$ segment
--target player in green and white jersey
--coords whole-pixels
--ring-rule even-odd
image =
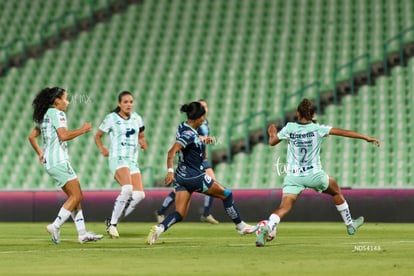
[[[132,94],[127,91],[122,91],[118,97],[118,106],[110,113],[105,118],[99,127],[99,129],[95,135],[95,142],[104,157],[108,157],[109,161],[109,167],[115,179],[121,185],[121,191],[115,201],[111,218],[105,221],[108,233],[111,238],[119,238],[117,227],[120,218],[127,216],[134,210],[137,204],[145,198],[141,174],[138,164],[138,157],[139,147],[144,150],[148,149],[144,133],[145,127],[141,116],[133,111],[134,101]],[[108,132],[110,139],[110,148],[109,150],[103,145],[101,137]]]
[[[278,133],[274,124],[268,127],[269,143],[273,147],[283,140],[288,142],[286,175],[284,180],[282,200],[280,206],[270,215],[267,225],[262,226],[256,240],[256,246],[264,246],[266,240],[270,241],[276,236],[276,228],[282,218],[289,213],[298,197],[303,190],[307,188],[311,188],[318,192],[322,192],[332,196],[337,209],[340,213],[346,226],[349,235],[353,235],[357,229],[363,222],[363,216],[353,220],[347,203],[336,180],[329,176],[323,171],[320,159],[320,149],[323,138],[329,135],[334,135],[365,140],[379,146],[380,143],[378,139],[355,132],[350,130],[346,130],[318,124],[313,121],[315,114],[315,107],[308,99],[304,99],[299,105],[297,109],[298,122],[290,122]]]
[[[69,196],[61,208],[54,222],[45,228],[51,235],[52,241],[59,245],[60,241],[60,229],[64,222],[71,216],[75,223],[78,233],[78,238],[80,243],[102,239],[103,235],[97,235],[91,232],[86,231],[85,223],[81,205],[82,195],[80,184],[78,178],[69,161],[67,141],[75,138],[91,130],[91,123],[84,123],[81,128],[74,130],[67,130],[67,122],[65,112],[69,104],[68,93],[63,89],[58,87],[42,89],[33,101],[32,105],[34,109],[33,115],[33,119],[36,124],[29,136],[29,142],[38,155],[38,159],[44,166],[48,174],[57,182],[57,186]],[[41,135],[43,139],[43,148],[40,147],[36,137]]]

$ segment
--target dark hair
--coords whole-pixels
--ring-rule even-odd
[[[199,118],[205,114],[205,110],[201,103],[197,101],[198,102],[190,102],[192,103],[182,105],[180,109],[181,112],[185,112],[187,114],[187,118],[193,120],[195,120]]]
[[[32,115],[33,121],[37,123],[41,123],[45,114],[52,104],[53,105],[56,98],[61,98],[63,95],[65,91],[63,88],[57,87],[50,88],[46,87],[47,88],[42,89],[36,96],[32,103],[32,106],[34,110]]]
[[[118,96],[118,102],[119,104],[122,100],[123,96],[128,95],[129,95],[133,96],[131,92],[127,91],[122,91]],[[119,106],[116,107],[116,108],[111,111],[117,113],[121,110]]]
[[[316,110],[315,106],[310,100],[305,98],[306,99],[303,99],[301,103],[298,105],[297,110],[300,116],[301,117],[306,119],[307,120],[312,120]]]

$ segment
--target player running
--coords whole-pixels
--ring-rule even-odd
[[[192,102],[181,107],[180,111],[187,113],[187,121],[181,123],[178,128],[176,135],[176,141],[168,152],[167,159],[167,164],[168,172],[165,181],[166,186],[174,183],[174,188],[176,192],[176,199],[175,201],[176,211],[169,215],[160,223],[152,227],[147,237],[147,244],[154,244],[160,235],[167,230],[174,224],[181,221],[187,214],[192,193],[197,192],[220,198],[223,202],[224,208],[226,213],[236,225],[236,230],[241,234],[248,234],[253,233],[257,230],[258,226],[252,226],[247,224],[242,220],[239,212],[234,203],[231,190],[225,188],[214,179],[207,175],[203,166],[205,146],[210,141],[202,141],[199,136],[197,130],[205,120],[205,108],[198,102]],[[178,152],[178,165],[175,174],[173,168],[174,158]]]
[[[132,94],[127,91],[123,91],[118,96],[118,106],[109,114],[105,118],[99,127],[99,129],[95,135],[95,142],[103,156],[108,157],[109,163],[109,167],[115,179],[121,186],[121,192],[115,200],[111,218],[105,221],[108,235],[112,238],[118,238],[119,234],[117,229],[117,225],[120,219],[129,215],[135,209],[136,205],[145,198],[140,170],[137,162],[138,158],[138,148],[145,150],[148,148],[144,133],[145,127],[142,119],[140,115],[133,111],[134,102]],[[110,138],[110,151],[103,145],[101,138],[107,132]]]
[[[60,244],[60,228],[71,215],[78,232],[78,239],[80,243],[100,240],[104,236],[95,234],[86,230],[84,218],[81,205],[82,197],[82,192],[78,178],[69,161],[68,149],[68,145],[67,141],[71,140],[91,130],[91,123],[84,123],[81,128],[74,130],[67,130],[67,121],[65,112],[69,104],[68,98],[68,94],[64,89],[57,87],[52,88],[45,88],[38,93],[32,104],[34,109],[33,114],[33,119],[36,125],[31,132],[28,138],[31,145],[38,155],[38,158],[45,168],[48,174],[57,182],[57,186],[67,194],[68,198],[60,209],[56,218],[53,223],[48,225],[46,229],[51,235],[52,241],[56,244]],[[38,135],[42,135],[43,141],[43,149],[39,145],[37,139]]]
[[[213,200],[213,197],[205,195],[203,204],[204,208],[203,207],[203,212],[200,218],[201,221],[213,224],[218,224],[220,221],[216,220],[210,212]],[[160,209],[155,211],[155,215],[158,223],[162,222],[164,220],[167,209],[174,203],[175,199],[175,191],[171,191],[164,199]],[[207,118],[206,118],[202,125],[197,129],[197,131],[201,139],[206,139],[210,134],[209,122]],[[203,161],[203,166],[205,170],[207,175],[214,179],[216,178],[213,170],[208,159],[207,152],[205,152],[205,157]],[[199,99],[198,102],[200,102],[204,108],[207,115],[208,111],[208,107],[207,103],[205,99]]]

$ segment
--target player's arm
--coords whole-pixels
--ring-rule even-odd
[[[141,127],[139,131],[138,140],[139,146],[140,144],[141,149],[146,150],[148,149],[148,147],[144,132],[145,127]]]
[[[199,139],[200,139],[202,143],[207,144],[215,144],[215,142],[216,142],[214,137],[199,135]]]
[[[107,148],[103,145],[101,137],[106,133],[98,128],[98,131],[96,132],[94,137],[95,143],[102,154],[102,155],[106,157],[109,156],[109,152]]]
[[[271,124],[268,128],[269,141],[269,145],[271,146],[275,146],[276,145],[281,141],[277,135],[277,129],[275,125],[273,124]]]
[[[37,138],[41,133],[41,131],[38,127],[34,127],[30,133],[28,137],[28,139],[32,147],[35,151],[37,153],[38,157],[40,163],[43,163],[43,159],[44,157],[43,152],[40,146],[39,145]]]
[[[347,130],[338,128],[331,128],[330,132],[328,133],[331,135],[341,136],[346,137],[358,139],[361,139],[371,143],[371,142],[377,145],[378,146],[380,145],[380,141],[376,138],[361,134],[357,132],[351,130]]]
[[[165,185],[170,185],[174,180],[174,172],[173,168],[174,164],[174,160],[176,153],[180,151],[183,147],[180,143],[176,142],[175,142],[171,148],[169,150],[167,156],[167,164],[168,172],[166,177],[165,178]]]
[[[91,129],[91,124],[89,121],[88,123],[84,123],[81,128],[74,130],[67,130],[67,128],[65,127],[61,127],[57,129],[57,134],[59,138],[60,141],[66,141],[71,140],[81,135],[90,131]]]

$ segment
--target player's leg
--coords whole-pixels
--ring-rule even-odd
[[[121,190],[115,201],[110,221],[107,221],[107,231],[110,237],[114,238],[118,238],[119,234],[117,229],[117,225],[129,198],[132,196],[132,182],[129,167],[125,166],[116,169],[114,179],[121,185]]]
[[[278,208],[274,210],[268,219],[267,224],[261,227],[260,231],[260,235],[257,236],[256,242],[256,246],[264,246],[265,242],[273,240],[276,237],[277,227],[283,217],[287,215],[291,210],[300,194],[306,187],[301,182],[301,177],[293,176],[285,176],[282,192],[282,199],[280,204]]]
[[[220,222],[216,220],[210,212],[213,200],[213,197],[208,196],[206,195],[204,199],[204,204],[203,213],[200,219],[203,222],[207,222],[213,224],[217,224]],[[212,168],[207,168],[206,170],[206,174],[210,176],[212,179],[216,179],[215,176],[214,172]]]
[[[140,172],[139,171],[131,174],[131,178],[132,184],[133,189],[132,194],[126,205],[123,214],[122,212],[122,217],[126,217],[127,216],[134,211],[135,207],[145,198],[145,193],[143,188],[142,177]]]
[[[329,184],[327,188],[323,192],[332,196],[337,209],[341,216],[347,228],[347,233],[352,236],[356,231],[364,222],[364,218],[361,216],[354,220],[352,218],[350,210],[348,204],[345,199],[338,184],[337,184],[336,180],[329,176]]]
[[[159,223],[164,220],[167,209],[174,203],[176,194],[174,190],[172,190],[164,199],[160,209],[155,211],[155,214],[157,222]]]
[[[57,244],[60,243],[60,228],[67,220],[71,215],[72,210],[81,202],[82,198],[82,194],[76,173],[75,173],[69,162],[65,164],[59,164],[58,166],[51,168],[47,170],[48,174],[57,182],[57,186],[63,190],[67,195],[68,197],[60,209],[54,221],[46,227],[47,232],[51,234],[52,241]]]
[[[257,230],[258,226],[252,226],[244,222],[241,217],[240,213],[234,202],[231,189],[226,189],[220,184],[216,181],[214,179],[210,178],[206,175],[205,184],[208,188],[204,193],[210,196],[218,198],[222,200],[224,208],[226,213],[236,226],[236,230],[241,234],[248,234],[253,233]]]
[[[156,225],[151,228],[146,240],[146,243],[151,245],[155,243],[158,238],[162,233],[166,231],[173,225],[183,220],[187,213],[189,208],[190,203],[191,193],[185,189],[178,189],[176,192],[176,199],[175,201],[176,211],[170,214],[160,223]]]

